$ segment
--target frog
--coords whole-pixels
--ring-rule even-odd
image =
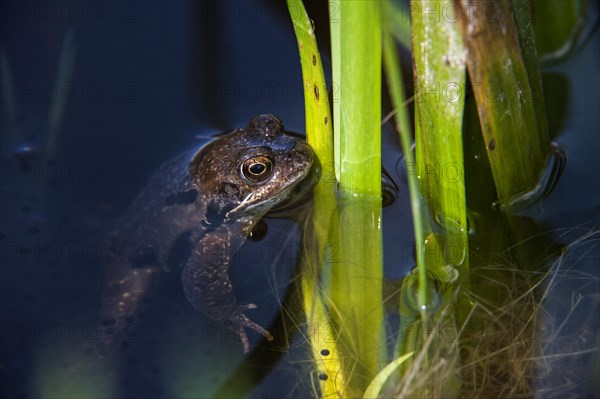
[[[294,197],[305,195],[314,183],[315,156],[310,146],[298,136],[285,131],[283,122],[271,113],[254,116],[245,128],[239,128],[218,137],[196,151],[188,151],[163,165],[133,202],[119,226],[114,231],[111,238],[116,249],[109,266],[101,304],[103,339],[99,344],[106,351],[107,347],[123,340],[126,331],[136,322],[136,314],[143,305],[145,297],[162,272],[169,271],[169,255],[178,240],[186,236],[192,247],[191,254],[182,262],[181,281],[184,295],[189,303],[197,310],[235,332],[241,341],[244,353],[249,353],[250,345],[246,330],[252,330],[269,340],[274,339],[269,331],[250,319],[245,313],[257,305],[238,303],[228,273],[232,257],[248,238],[256,224],[272,210],[292,205]]]

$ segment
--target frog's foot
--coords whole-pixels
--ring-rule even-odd
[[[228,327],[235,331],[239,336],[243,345],[244,354],[250,352],[250,344],[245,329],[246,328],[252,329],[260,334],[270,341],[273,340],[273,336],[269,332],[259,325],[254,322],[241,312],[238,313],[238,314],[232,317],[228,320],[231,324],[230,323]],[[241,307],[244,310],[252,309],[256,308],[256,305],[252,304],[248,304]]]

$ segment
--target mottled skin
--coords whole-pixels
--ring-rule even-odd
[[[191,232],[192,252],[184,266],[181,278],[185,295],[193,306],[213,319],[225,323],[240,336],[246,353],[250,349],[245,329],[251,328],[271,340],[270,333],[249,319],[243,312],[256,306],[251,304],[243,305],[237,303],[228,274],[231,258],[241,246],[256,223],[271,209],[287,201],[294,189],[309,175],[313,161],[313,153],[309,146],[299,139],[284,132],[282,121],[271,115],[260,115],[253,118],[247,127],[222,136],[202,148],[195,155],[186,154],[164,165],[156,174],[131,207],[124,226],[120,226],[115,238],[119,249],[111,265],[102,305],[104,333],[115,343],[125,338],[120,336],[132,324],[146,294],[160,272],[167,267],[170,252],[177,239],[187,232]]]

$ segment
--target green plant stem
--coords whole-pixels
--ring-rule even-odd
[[[319,279],[324,268],[330,268],[328,255],[331,235],[338,236],[338,214],[336,198],[334,194],[336,185],[333,146],[332,123],[325,77],[312,25],[301,0],[287,0],[288,5],[298,44],[302,69],[305,103],[307,141],[311,145],[320,164],[321,177],[314,187],[314,205],[311,224],[307,224],[304,240],[304,247],[301,262],[301,281],[302,303],[307,323],[307,337],[311,347],[317,375],[326,375],[327,379],[319,378],[320,391],[323,398],[336,397],[339,392],[344,393],[347,379],[346,372],[342,367],[336,337],[319,284]],[[323,337],[328,337],[325,343]]]
[[[467,63],[487,152],[501,207],[508,211],[514,211],[528,206],[541,198],[543,191],[539,185],[549,154],[549,142],[547,129],[540,100],[541,85],[535,88],[539,74],[537,62],[530,58],[533,54],[524,54],[521,44],[534,39],[524,15],[519,16],[522,34],[527,32],[531,37],[520,37],[511,5],[509,0],[461,2],[462,14],[471,18],[463,18],[460,25],[465,43],[469,51]],[[494,18],[486,18],[485,11],[494,8]]]
[[[406,166],[416,165],[411,147],[412,139],[408,111],[405,102],[404,87],[401,76],[401,66],[393,38],[389,30],[385,30],[383,37],[383,57],[388,86],[395,114],[396,127],[402,148]],[[407,173],[410,201],[413,218],[413,226],[416,245],[418,276],[419,274],[418,295],[418,304],[420,309],[427,304],[427,277],[426,266],[422,254],[424,254],[424,228],[423,224],[426,219],[423,211],[418,181],[415,173]]]
[[[340,42],[339,59],[333,59],[334,71],[339,67],[341,75],[333,81],[340,81],[340,121],[340,145],[341,166],[340,187],[341,195],[365,195],[380,198],[381,193],[381,37],[380,6],[378,2],[366,1],[341,1],[340,6]]]
[[[376,376],[385,360],[385,331],[383,327],[383,308],[382,289],[383,275],[381,231],[381,20],[379,3],[368,1],[341,1],[330,3],[339,7],[337,22],[340,27],[331,27],[334,34],[332,46],[333,82],[339,82],[339,119],[335,119],[335,126],[339,128],[339,156],[340,168],[339,189],[340,205],[339,236],[331,236],[336,256],[331,265],[331,273],[329,282],[330,302],[329,309],[336,326],[343,366],[347,376],[345,396],[354,397],[362,395],[372,379]]]
[[[416,91],[415,100],[416,162],[420,185],[433,222],[439,227],[426,237],[427,249],[425,254],[428,274],[445,283],[455,283],[459,277],[465,277],[468,270],[468,246],[462,128],[464,109],[464,90],[466,81],[465,64],[466,54],[459,29],[455,21],[458,17],[451,15],[446,18],[437,18],[438,12],[432,14],[430,10],[454,10],[452,0],[438,0],[434,1],[416,0],[411,3],[413,7],[413,53]],[[452,289],[444,293],[453,298]]]
[[[333,62],[332,67],[332,73],[333,77],[332,86],[332,95],[333,115],[334,121],[333,125],[334,135],[334,154],[335,166],[335,177],[336,181],[340,181],[340,169],[341,161],[340,140],[341,136],[340,132],[341,120],[340,114],[341,92],[339,85],[339,80],[341,76],[341,62]],[[340,8],[341,0],[329,0],[331,51],[333,60],[341,60],[341,27]]]

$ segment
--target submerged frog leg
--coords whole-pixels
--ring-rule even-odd
[[[133,220],[118,233],[115,251],[109,262],[105,287],[102,297],[101,314],[101,339],[97,348],[102,352],[108,352],[131,339],[135,333],[136,322],[145,300],[151,294],[160,274],[165,266],[169,252],[177,238],[185,232],[197,227],[201,219],[201,215],[194,204],[177,204],[169,206],[162,206],[147,210]]]
[[[208,232],[199,241],[183,270],[182,280],[185,296],[194,307],[214,320],[222,322],[238,334],[242,342],[246,354],[249,350],[249,342],[245,330],[247,328],[254,330],[269,340],[273,339],[272,335],[262,327],[251,320],[244,314],[245,310],[256,308],[256,304],[244,305],[237,304],[232,285],[228,275],[228,271],[231,259],[244,241],[244,236],[241,232],[240,225],[236,223],[222,224],[218,229]]]
[[[154,285],[160,269],[151,267],[138,268],[127,262],[117,261],[110,266],[108,271],[110,276],[108,279],[102,300],[101,319],[101,332],[100,339],[97,345],[100,353],[109,353],[118,346],[135,338],[135,322],[148,290]]]

